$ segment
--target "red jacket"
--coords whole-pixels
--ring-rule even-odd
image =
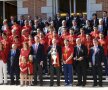
[[[65,62],[70,56],[70,55],[74,53],[74,49],[70,46],[69,45],[66,49],[65,45],[62,49],[62,53],[63,59]],[[73,60],[72,59],[68,61],[67,64],[72,64],[73,62]]]
[[[4,63],[8,63],[7,62],[5,50],[1,51],[0,52],[0,60],[3,60]]]

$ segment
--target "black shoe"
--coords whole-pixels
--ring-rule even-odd
[[[75,86],[81,86],[83,84],[78,84]]]
[[[18,85],[21,83],[18,81],[17,80],[15,84]]]
[[[97,85],[98,84],[93,84],[93,87],[96,87]]]
[[[53,86],[53,84],[50,84],[50,86]]]
[[[3,85],[8,85],[8,83],[4,83]]]
[[[102,87],[102,85],[99,85],[99,87]]]
[[[86,84],[82,84],[82,85],[84,88]]]
[[[0,85],[3,85],[3,83],[0,83]]]

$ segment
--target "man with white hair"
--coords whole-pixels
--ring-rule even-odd
[[[78,82],[77,86],[82,86],[80,85],[85,86],[86,84],[86,62],[87,58],[86,60],[87,54],[87,49],[83,44],[82,46],[81,40],[82,39],[78,38],[76,40],[76,45],[74,49],[74,56],[73,56],[76,64],[75,67],[77,72],[78,78]]]
[[[19,69],[19,61],[20,51],[21,50],[17,49],[17,45],[16,44],[12,44],[12,48],[9,53],[8,63],[8,67],[10,72],[9,71],[11,81],[10,84],[10,85],[14,85],[14,84],[18,85],[19,83],[19,72],[20,74]],[[15,74],[16,80],[15,82],[14,76]]]
[[[52,39],[52,44],[53,45],[49,46],[48,50],[48,54],[50,69],[50,86],[53,86],[54,82],[54,70],[56,71],[56,75],[57,77],[56,76],[57,80],[57,86],[60,86],[60,71],[61,63],[60,65],[61,61],[60,62],[61,58],[61,46],[60,48],[57,44],[57,40],[56,39]],[[54,58],[55,56],[55,60]]]
[[[63,33],[63,29],[68,27],[66,25],[66,20],[62,20],[62,25],[63,26],[59,27],[58,31],[58,35],[62,35]]]

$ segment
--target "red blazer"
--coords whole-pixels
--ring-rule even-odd
[[[8,63],[7,62],[5,50],[1,51],[0,52],[0,60],[3,60],[4,63]]]
[[[74,53],[74,49],[70,46],[69,45],[67,49],[65,46],[62,48],[62,54],[64,62],[65,61],[69,58],[72,53]],[[72,58],[71,60],[68,61],[67,64],[72,64],[73,62]]]

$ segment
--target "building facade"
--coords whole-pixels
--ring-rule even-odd
[[[93,13],[98,13],[98,17],[101,17],[102,15],[102,11],[108,11],[108,0],[8,0],[8,3],[9,1],[11,5],[11,2],[17,2],[15,3],[14,3],[14,7],[12,8],[15,8],[16,5],[16,11],[17,11],[16,14],[19,19],[20,15],[28,15],[28,14],[32,16],[32,17],[39,16],[43,18],[44,19],[45,19],[50,16],[51,17],[53,17],[56,13],[60,12],[61,14],[65,14],[67,12],[71,14],[74,13],[81,13],[79,12],[87,13],[87,18],[90,19]],[[5,13],[9,10],[7,9],[6,11],[6,5],[7,1],[4,1],[0,3],[3,8],[0,8],[1,9],[2,9],[1,11],[3,12],[1,16],[4,18],[7,18],[7,13]],[[15,9],[13,9],[14,11],[11,11],[10,9],[11,14],[10,14],[11,16],[14,12],[15,14]]]

